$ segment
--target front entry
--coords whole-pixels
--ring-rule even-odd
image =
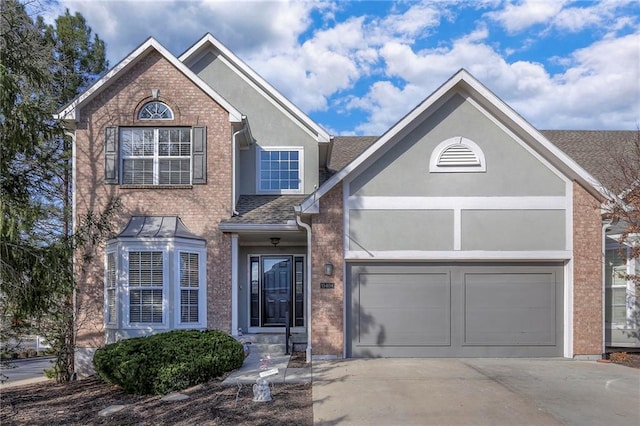
[[[291,327],[304,326],[304,258],[300,256],[265,256],[250,256],[251,293],[250,298],[250,318],[252,327],[284,327],[288,320]]]

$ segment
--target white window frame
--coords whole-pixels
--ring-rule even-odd
[[[484,154],[481,148],[476,143],[469,139],[461,136],[457,136],[445,140],[438,144],[432,152],[429,163],[429,172],[434,173],[479,173],[486,172],[486,162]],[[477,164],[455,163],[446,165],[441,163],[441,156],[448,149],[456,145],[460,145],[468,149],[475,155],[478,160]]]
[[[164,329],[168,328],[169,290],[169,253],[170,247],[166,245],[127,245],[123,247],[122,268],[122,272],[127,278],[123,286],[123,302],[122,307],[124,319],[123,324],[124,328],[139,329],[147,329],[151,328],[156,329]],[[163,265],[162,269],[163,273],[162,298],[162,322],[156,323],[131,322],[130,315],[130,291],[133,289],[153,289],[157,287],[131,287],[129,284],[129,254],[132,252],[153,252],[157,251],[162,253]]]
[[[105,272],[104,277],[104,323],[106,328],[115,328],[118,326],[119,312],[118,293],[119,295],[118,286],[118,275],[119,277],[118,268],[118,254],[116,250],[110,250],[106,252],[104,267]],[[112,256],[113,264],[115,275],[112,283],[109,276],[110,274],[109,265],[110,261],[109,256]],[[109,290],[113,291],[113,298],[114,308],[113,319],[110,315],[111,307],[109,301]]]
[[[206,274],[207,256],[206,249],[189,248],[181,247],[174,248],[174,274],[173,282],[175,283],[174,288],[174,318],[175,328],[183,329],[206,328],[207,322],[206,308],[207,308]],[[181,296],[181,290],[186,289],[193,290],[195,287],[182,287],[180,280],[180,255],[183,253],[194,254],[198,255],[198,299],[198,322],[181,322],[181,307],[182,303]]]
[[[299,146],[257,146],[256,165],[256,184],[257,192],[263,194],[300,194],[304,193],[304,148]],[[273,152],[275,151],[280,152],[287,151],[291,152],[294,151],[298,152],[298,163],[299,167],[298,172],[298,178],[299,184],[298,189],[282,189],[278,190],[268,189],[262,189],[261,168],[261,158],[262,152]]]
[[[119,178],[122,185],[168,186],[185,185],[192,185],[193,179],[193,128],[186,126],[154,127],[145,127],[127,126],[118,128],[118,137],[120,141],[119,163],[120,174]],[[159,130],[173,130],[175,129],[180,130],[189,130],[189,156],[161,156],[159,150]],[[132,130],[153,130],[153,155],[126,155],[124,152],[123,133]],[[189,158],[189,181],[177,184],[171,183],[160,183],[160,164],[161,160],[184,160]],[[151,160],[153,169],[152,174],[152,183],[145,183],[125,182],[125,167],[124,165],[126,160]]]

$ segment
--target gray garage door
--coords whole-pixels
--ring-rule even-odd
[[[563,266],[559,264],[460,264],[456,265],[414,264],[348,264],[347,313],[347,357],[540,357],[563,356],[562,304],[563,288]]]

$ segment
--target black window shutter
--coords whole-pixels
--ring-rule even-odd
[[[118,155],[119,151],[118,146],[118,127],[107,127],[105,130],[105,184],[118,184],[119,176],[119,160]]]
[[[207,158],[206,152],[207,148],[206,127],[194,127],[193,130],[192,157],[192,184],[206,184],[207,178]]]

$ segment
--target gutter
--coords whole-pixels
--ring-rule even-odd
[[[306,358],[306,362],[309,363],[312,361],[312,329],[311,324],[312,320],[311,309],[311,290],[312,288],[311,283],[312,277],[311,238],[311,226],[302,221],[298,211],[296,211],[296,222],[306,230],[307,238],[307,259],[308,257],[307,266],[307,290],[306,294],[307,304],[307,339]]]
[[[601,319],[602,327],[602,359],[606,359],[606,301],[606,277],[605,273],[606,269],[606,234],[607,230],[612,224],[609,220],[602,224],[602,269],[601,273],[602,277],[602,288],[601,292],[602,296],[602,321]]]

